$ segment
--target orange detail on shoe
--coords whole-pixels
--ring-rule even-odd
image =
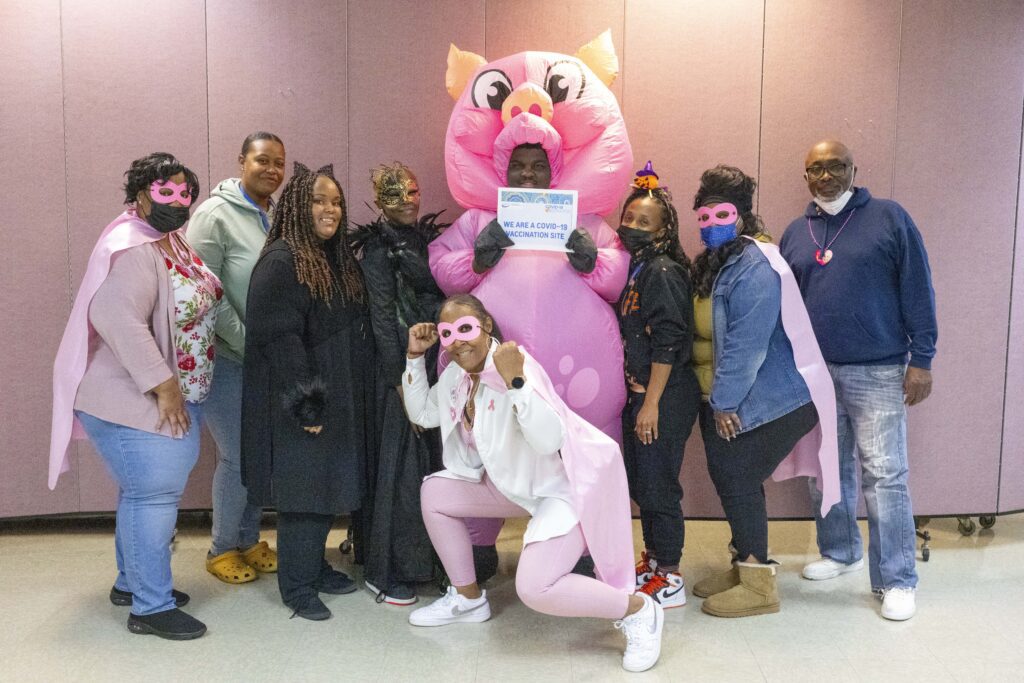
[[[648,573],[651,573],[653,570],[650,563],[650,558],[646,552],[641,552],[641,560],[635,565],[635,571],[637,575]]]
[[[661,589],[668,586],[670,584],[664,576],[657,573],[639,589],[639,592],[644,593],[650,596],[656,593]]]

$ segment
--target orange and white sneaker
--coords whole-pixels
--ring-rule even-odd
[[[635,565],[636,581],[636,587],[640,588],[650,580],[656,571],[657,566],[657,562],[655,558],[649,555],[646,551],[642,551],[641,556],[641,560]]]
[[[637,591],[648,595],[665,609],[684,606],[686,602],[685,584],[680,574],[676,572],[661,573],[655,572],[652,577]]]

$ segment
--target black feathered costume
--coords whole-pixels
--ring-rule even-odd
[[[435,574],[435,555],[422,520],[419,492],[423,477],[441,468],[439,439],[436,428],[416,436],[408,419],[398,392],[404,370],[409,327],[417,323],[435,321],[444,296],[433,280],[428,263],[427,245],[447,224],[437,223],[437,213],[422,217],[414,226],[396,226],[382,217],[370,224],[359,226],[349,239],[354,248],[362,248],[362,267],[370,302],[373,329],[378,351],[377,375],[380,448],[367,466],[367,491],[356,541],[357,560],[363,560],[366,580],[384,591],[394,582],[411,583],[430,580]],[[432,382],[436,380],[436,346],[428,352],[427,366]]]

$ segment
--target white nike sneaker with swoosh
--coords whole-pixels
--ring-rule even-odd
[[[680,607],[686,605],[686,594],[684,580],[678,572],[669,572],[663,573],[655,572],[651,577],[638,591],[650,596],[665,609]]]
[[[486,621],[490,618],[491,613],[485,590],[479,598],[472,600],[459,595],[454,587],[449,586],[446,594],[431,604],[411,612],[409,616],[409,623],[414,626],[432,627],[456,623],[478,623]]]
[[[648,670],[656,664],[660,656],[664,618],[664,609],[647,594],[637,593],[646,603],[640,611],[614,622],[614,626],[623,632],[627,641],[622,663],[624,669],[631,672],[640,672]]]

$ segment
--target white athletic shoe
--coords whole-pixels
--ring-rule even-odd
[[[651,577],[638,591],[650,596],[665,609],[684,606],[686,602],[685,584],[679,572],[667,572],[663,574],[655,572]]]
[[[446,594],[429,605],[415,610],[409,614],[409,623],[414,626],[440,626],[455,623],[478,623],[489,620],[491,613],[485,590],[480,597],[474,600],[469,599],[459,595],[454,586],[449,586]]]
[[[802,576],[806,579],[818,581],[832,579],[846,573],[861,570],[865,564],[862,558],[850,564],[845,564],[826,557],[820,559],[810,563],[805,566],[802,571]]]
[[[881,616],[889,620],[902,621],[912,618],[916,612],[915,588],[898,588],[885,589],[881,611]]]
[[[648,670],[655,665],[660,656],[664,617],[664,609],[647,594],[638,594],[646,603],[641,610],[613,623],[615,627],[623,632],[627,641],[622,661],[623,669],[632,672],[640,672]]]

